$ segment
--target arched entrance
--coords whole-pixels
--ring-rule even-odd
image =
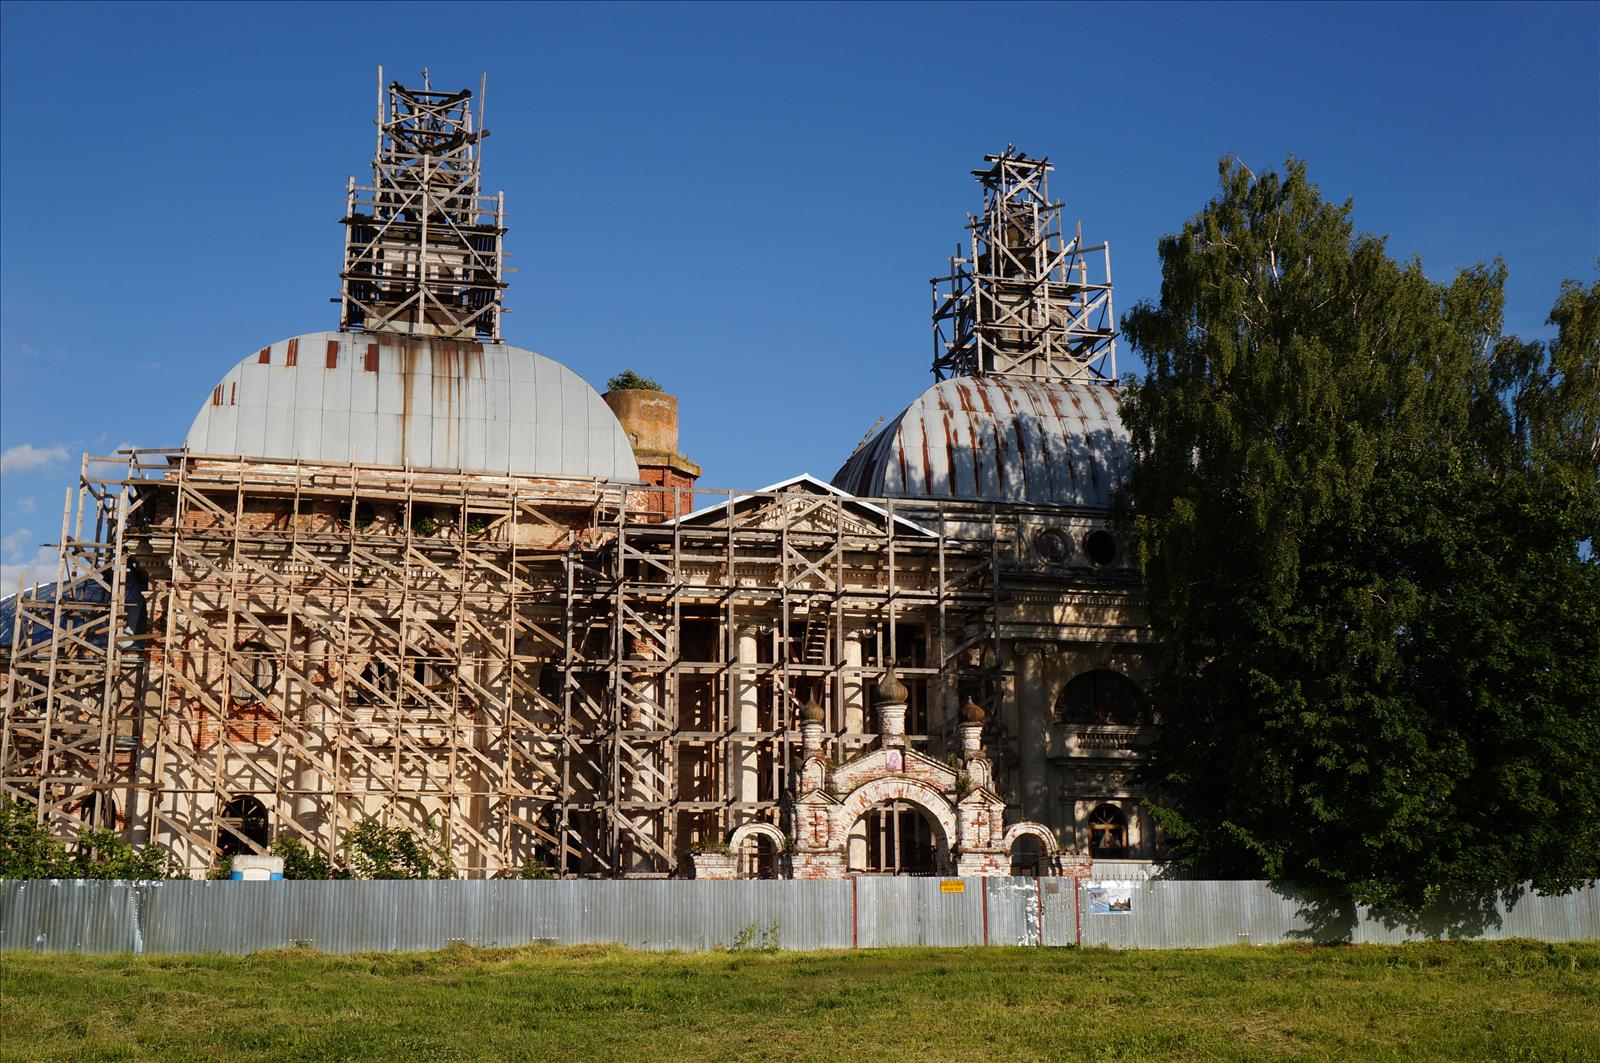
[[[1010,874],[1020,876],[1034,876],[1054,873],[1056,866],[1057,844],[1047,828],[1040,824],[1028,822],[1012,824],[1001,841],[1010,853]]]
[[[938,833],[935,823],[924,809],[911,802],[895,800],[883,802],[868,809],[859,822],[866,838],[865,872],[871,874],[904,875],[934,875],[940,872],[941,858]]]
[[[729,839],[729,847],[736,860],[735,874],[737,878],[772,879],[782,877],[784,854],[787,847],[787,841],[781,831],[770,823],[755,822],[742,825],[733,831]]]

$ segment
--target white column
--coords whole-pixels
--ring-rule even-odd
[[[865,732],[865,684],[860,671],[863,661],[862,632],[847,632],[844,645],[843,710],[843,725],[847,734],[858,735]]]
[[[323,789],[321,774],[315,761],[306,753],[296,753],[297,770],[294,777],[295,797],[293,815],[296,822],[309,830],[320,830],[323,815],[316,794]],[[297,688],[299,684],[285,683],[285,690],[294,689],[299,704],[293,707],[301,722],[300,737],[307,751],[322,751],[326,749],[325,732],[322,725],[326,710],[313,693]],[[333,656],[334,648],[328,639],[318,636],[308,640],[307,655],[313,673],[320,671],[326,678],[329,689],[336,686],[332,674],[336,666]]]
[[[756,669],[760,630],[757,625],[747,624],[737,629],[736,659],[738,667],[733,676],[731,713],[732,721],[740,734],[732,742],[730,748],[732,769],[729,787],[737,801],[756,801],[759,795],[759,775],[758,740],[750,735],[758,729],[759,721]],[[738,823],[751,818],[750,812],[736,812],[733,822]]]

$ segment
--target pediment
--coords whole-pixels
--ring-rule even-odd
[[[820,788],[813,788],[798,796],[794,801],[795,806],[836,806],[841,802]]]
[[[888,511],[859,499],[806,473],[747,495],[701,509],[678,519],[675,523],[700,527],[726,527],[731,519],[740,528],[820,535],[882,536],[892,521],[896,536],[936,537],[933,532],[911,521],[891,516]]]
[[[955,787],[958,771],[950,766],[916,751],[878,748],[859,755],[844,763],[833,772],[833,780],[839,792],[849,792],[864,784],[881,778],[914,777],[940,790],[949,790]],[[896,754],[900,759],[898,769],[890,765]]]
[[[1006,802],[988,787],[977,787],[970,790],[956,802],[957,807],[970,806],[991,807],[999,806],[1003,808]]]

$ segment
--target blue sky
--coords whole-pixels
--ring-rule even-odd
[[[178,445],[212,384],[245,353],[292,335],[335,327],[343,180],[370,162],[376,66],[408,82],[426,65],[437,87],[473,86],[488,72],[486,188],[507,191],[513,265],[506,339],[562,360],[597,385],[623,367],[656,377],[682,398],[684,451],[704,466],[706,487],[753,488],[804,471],[829,477],[878,417],[892,417],[930,381],[929,290],[979,199],[968,169],[1009,142],[1057,163],[1052,188],[1091,239],[1111,241],[1118,310],[1158,295],[1157,243],[1214,193],[1218,157],[1232,153],[1258,171],[1298,155],[1328,199],[1354,198],[1356,223],[1438,277],[1499,254],[1509,265],[1507,330],[1539,337],[1562,277],[1592,280],[1600,247],[1600,4],[665,6],[4,4],[0,40],[0,594],[59,528],[61,499],[85,450]]]

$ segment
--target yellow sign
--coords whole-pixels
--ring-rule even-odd
[[[965,885],[964,881],[957,879],[952,880],[942,880],[940,883],[940,889],[942,893],[965,893]]]

